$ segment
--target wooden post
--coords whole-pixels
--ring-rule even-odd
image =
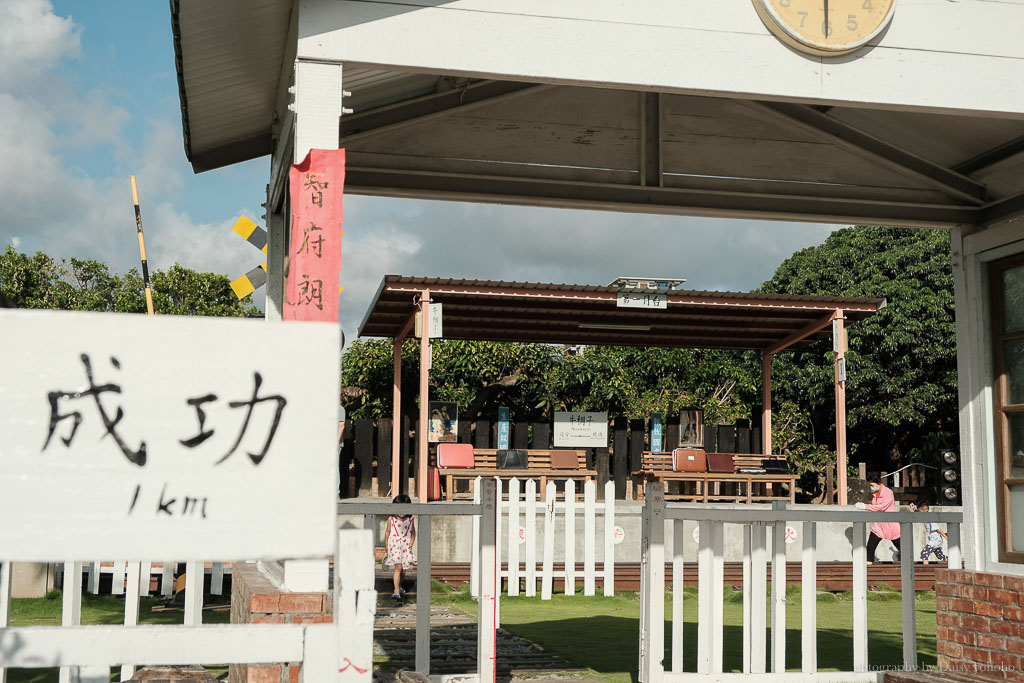
[[[854,522],[853,527],[852,562],[853,574],[853,668],[854,672],[864,672],[868,671],[867,608],[866,602],[867,588],[866,543],[866,528],[864,523]]]
[[[614,479],[614,497],[621,499],[625,497],[626,483],[630,471],[628,457],[630,449],[627,429],[629,424],[626,418],[619,417],[614,420],[613,435],[613,452],[612,475]]]
[[[834,481],[835,467],[833,463],[829,463],[826,467],[826,491],[825,504],[833,504],[835,501],[835,485]]]
[[[773,553],[771,573],[772,577],[771,604],[772,666],[772,673],[785,675],[786,627],[786,553],[785,534],[786,522],[778,521],[773,524]],[[785,510],[785,502],[773,502],[772,507],[776,510]]]
[[[524,546],[525,576],[525,595],[531,597],[536,595],[536,553],[537,519],[536,511],[537,497],[537,481],[533,479],[528,479],[525,486],[525,522],[526,536]]]
[[[615,484],[610,482],[605,486],[604,509],[604,535],[605,541],[603,563],[603,589],[605,597],[614,595],[614,573],[615,561],[614,540],[615,518]]]
[[[480,683],[494,683],[496,679],[496,637],[500,579],[500,559],[498,555],[496,543],[497,531],[497,512],[500,500],[496,490],[496,480],[486,479],[481,482],[481,518],[479,548],[473,550],[479,553],[480,563],[478,614],[477,672]]]
[[[802,524],[803,531],[802,564],[801,581],[802,585],[801,600],[801,654],[802,660],[801,669],[804,674],[814,674],[817,670],[817,614],[816,545],[816,522],[807,521]]]
[[[763,403],[762,414],[762,452],[765,456],[772,454],[772,432],[771,383],[771,364],[773,355],[766,352],[762,354],[762,399]]]
[[[144,288],[148,315],[154,315],[154,310],[148,268],[148,263],[144,241],[141,213],[135,175],[130,176],[135,215],[137,226],[137,232],[144,283]]]
[[[415,666],[418,673],[425,675],[430,675],[430,623],[431,555],[431,515],[418,515],[417,520],[417,558],[415,652]],[[426,493],[425,478],[417,484],[424,487],[417,490]],[[425,502],[425,494],[420,501]],[[427,332],[424,327],[424,339]]]
[[[564,594],[570,596],[575,594],[575,581],[576,577],[575,570],[576,558],[575,551],[576,508],[575,481],[570,479],[565,482],[564,504],[565,502],[564,531],[565,552],[564,557]]]
[[[533,428],[533,448],[538,449],[549,449],[551,446],[551,426],[549,422],[543,422],[541,423],[534,423]]]
[[[906,549],[900,553],[901,579],[902,621],[903,661],[905,671],[916,671],[918,661],[917,656],[915,599],[916,597],[914,575],[914,565],[913,524],[909,522],[900,522],[900,529],[901,537],[907,545]]]
[[[597,474],[597,485],[599,494],[603,499],[604,486],[610,479],[610,456],[608,447],[595,448],[595,467]]]
[[[336,623],[352,626],[337,631],[335,636],[338,640],[337,662],[334,668],[338,671],[337,680],[341,683],[362,681],[360,671],[365,672],[372,669],[373,655],[372,636],[377,594],[374,588],[374,565],[371,560],[374,541],[372,532],[364,529],[343,529],[338,532],[338,548],[335,560],[334,596],[334,611]]]
[[[124,625],[130,627],[138,625],[140,596],[141,566],[140,562],[132,562],[127,564],[127,583],[125,590]],[[122,681],[130,680],[135,674],[135,666],[131,664],[122,664],[120,674]],[[148,575],[145,580],[148,582]]]
[[[421,331],[420,348],[419,409],[418,448],[418,461],[416,495],[421,502],[427,502],[428,446],[429,416],[429,374],[431,357],[429,331],[430,311],[430,290],[423,290],[420,299]]]
[[[399,455],[403,452],[401,440],[403,436],[401,410],[402,392],[401,388],[402,366],[402,346],[403,338],[396,336],[393,346],[393,400],[392,421],[393,425],[392,442],[392,467],[391,472],[392,492],[393,496],[404,492],[406,488],[404,482],[408,474],[401,469],[404,459]]]
[[[512,443],[514,449],[528,449],[528,424],[524,422],[515,422],[513,426]]]
[[[833,341],[838,350],[835,355],[834,367],[835,379],[836,429],[836,441],[837,459],[838,495],[839,505],[847,505],[847,476],[846,429],[845,378],[840,382],[840,364],[845,355],[846,345],[846,337],[844,325],[844,318],[842,309],[837,309],[835,315],[835,330],[839,338]]]
[[[79,562],[66,562],[64,572],[63,583],[62,626],[76,626],[81,624],[82,576],[83,564]],[[60,668],[59,677],[59,683],[70,683],[73,675],[77,675],[77,667],[65,667]]]

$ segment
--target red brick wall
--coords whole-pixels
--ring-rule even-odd
[[[977,572],[950,570],[938,570],[936,574],[937,618],[938,669],[985,673],[1005,680],[1024,681],[1024,577]]]
[[[333,592],[321,593],[290,593],[277,588],[251,563],[235,563],[232,567],[232,585],[231,624],[258,623],[289,624],[317,623],[331,623],[333,619]],[[229,665],[229,683],[299,683],[299,662],[268,665]]]

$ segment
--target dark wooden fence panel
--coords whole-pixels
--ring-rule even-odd
[[[752,453],[749,423],[747,420],[737,420],[736,425],[736,452],[746,454]]]
[[[613,448],[614,460],[611,468],[615,483],[615,497],[621,499],[625,497],[626,486],[629,470],[629,421],[623,417],[619,417],[614,420],[613,435]]]
[[[490,440],[490,422],[485,419],[480,419],[476,421],[476,425],[474,439],[474,448],[490,448],[491,441]]]
[[[610,456],[608,446],[594,449],[595,453],[594,458],[597,475],[596,483],[597,487],[596,495],[598,500],[604,500],[604,488],[610,477]]]
[[[356,419],[355,424],[354,455],[356,491],[352,493],[357,496],[366,496],[370,495],[373,473],[374,421],[370,419]]]
[[[378,482],[378,496],[388,496],[391,488],[392,462],[392,449],[393,427],[391,419],[379,419],[377,426],[376,471]]]
[[[680,436],[680,426],[678,420],[663,424],[663,450],[670,452],[679,446]]]
[[[347,420],[344,428],[342,442],[339,454],[339,470],[340,476],[339,497],[344,498],[351,497],[352,493],[350,489],[350,481],[353,450],[353,424],[351,420]]]
[[[718,427],[715,425],[704,425],[704,446],[706,452],[729,452],[718,449]]]
[[[473,426],[471,422],[467,420],[458,420],[458,441],[461,443],[472,443],[472,428]]]
[[[512,443],[512,448],[517,449],[527,449],[529,446],[529,427],[527,423],[523,422],[515,422],[513,426]]]
[[[718,441],[717,446],[717,452],[728,453],[732,453],[736,452],[736,445],[735,426],[731,424],[727,425],[718,425],[717,430]]]
[[[402,432],[399,439],[401,451],[401,460],[399,470],[403,475],[399,484],[399,489],[402,494],[409,495],[409,477],[411,472],[410,443],[410,439],[409,435],[410,431],[411,421],[408,415],[402,416]]]
[[[533,423],[533,432],[532,447],[536,449],[549,449],[551,446],[551,424],[546,422]]]

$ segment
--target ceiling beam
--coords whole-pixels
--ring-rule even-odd
[[[430,121],[436,118],[457,112],[462,113],[484,106],[494,104],[531,93],[540,92],[553,86],[505,81],[488,81],[471,82],[467,86],[428,95],[354,114],[343,115],[340,120],[340,130],[341,146],[348,146],[357,141],[367,137]]]
[[[645,213],[773,220],[815,221],[829,223],[879,223],[896,226],[945,228],[976,224],[980,215],[975,207],[906,203],[881,203],[867,199],[844,199],[783,195],[758,194],[678,188],[663,188],[439,172],[424,170],[381,169],[352,165],[346,171],[346,191],[353,194],[569,208],[580,208]]]
[[[923,180],[945,192],[978,205],[987,203],[987,189],[985,185],[954,170],[932,162],[904,149],[875,137],[823,113],[811,106],[789,103],[745,100],[734,101],[797,128],[804,130],[847,150],[882,164],[900,173]]]
[[[803,329],[797,331],[780,341],[764,349],[764,355],[769,356],[778,353],[790,347],[815,335],[830,325],[840,312],[837,310]]]
[[[984,208],[981,219],[981,224],[988,225],[1005,221],[1012,219],[1024,213],[1024,191],[996,202],[994,202]]]
[[[662,105],[661,94],[656,92],[642,92],[637,94],[640,100],[639,107],[640,112],[638,125],[639,133],[638,137],[640,157],[640,185],[652,187],[659,187],[664,186],[662,162],[661,137],[661,115]]]
[[[1004,144],[986,151],[953,167],[954,171],[966,175],[982,178],[993,174],[1001,170],[1024,162],[1024,135]]]

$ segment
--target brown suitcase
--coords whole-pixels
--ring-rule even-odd
[[[733,454],[729,453],[706,453],[707,463],[707,471],[711,473],[735,473],[735,466],[733,460]]]
[[[551,468],[562,470],[574,470],[579,469],[579,460],[576,451],[560,451],[556,450],[551,452]]]
[[[677,472],[694,472],[703,473],[707,471],[707,460],[705,451],[701,449],[677,448],[672,451],[673,470]]]

